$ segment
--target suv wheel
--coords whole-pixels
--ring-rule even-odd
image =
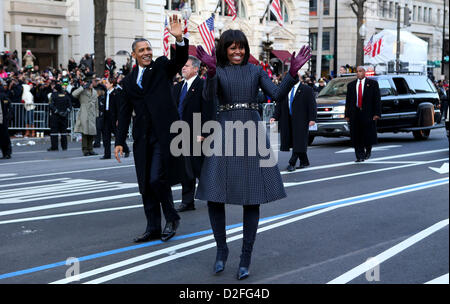
[[[430,130],[429,129],[427,130],[421,130],[413,131],[413,135],[416,140],[424,140],[428,139],[428,138],[430,134]]]

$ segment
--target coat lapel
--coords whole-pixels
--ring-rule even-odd
[[[186,109],[188,102],[189,104],[190,97],[193,93],[194,94],[197,89],[198,84],[200,80],[201,79],[197,76],[193,83],[192,84],[187,92],[187,93],[184,99],[183,108],[183,114]]]

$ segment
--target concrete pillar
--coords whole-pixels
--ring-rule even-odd
[[[69,57],[70,52],[69,51],[69,45],[68,28],[64,28],[62,29],[62,33],[58,38],[58,68],[60,63],[61,65],[62,63],[63,68],[67,68]]]
[[[0,52],[5,50],[4,31],[4,14],[6,13],[4,9],[4,1],[2,0],[0,0]]]
[[[12,25],[11,28],[10,44],[10,48],[11,54],[15,50],[17,50],[18,56],[20,58],[20,62],[22,65],[22,26],[20,25]]]

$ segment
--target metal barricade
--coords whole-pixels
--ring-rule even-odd
[[[275,111],[275,104],[273,103],[267,103],[263,105],[263,120],[267,123],[271,122],[270,121],[270,119],[273,115]]]
[[[27,111],[24,106],[24,103],[12,103],[12,110],[13,114],[12,119],[9,123],[9,130],[27,130],[46,131],[50,130],[49,123],[49,104],[42,104],[38,103],[32,104],[35,106],[34,110]],[[71,140],[76,140],[77,137],[74,131],[77,115],[80,109],[78,108],[73,108],[69,115],[68,126],[67,130],[70,132]],[[129,128],[128,138],[132,140],[132,121]]]

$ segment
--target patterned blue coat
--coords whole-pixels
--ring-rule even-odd
[[[264,167],[260,166],[260,160],[270,158],[261,156],[257,147],[256,155],[251,153],[250,145],[258,145],[257,136],[245,131],[243,144],[236,147],[236,132],[226,142],[226,122],[241,123],[254,122],[257,127],[261,118],[257,110],[249,109],[236,109],[219,112],[215,118],[222,128],[221,135],[216,132],[212,135],[214,139],[212,149],[218,142],[222,144],[222,154],[205,157],[199,182],[196,198],[201,200],[240,205],[253,205],[266,203],[284,198],[286,195],[278,166]],[[278,86],[273,83],[262,67],[251,64],[243,65],[229,65],[222,68],[218,66],[215,76],[207,80],[204,90],[205,99],[209,102],[219,105],[246,103],[256,103],[260,87],[265,94],[275,100],[283,100],[299,78],[293,79],[288,72],[282,83]],[[226,156],[226,150],[232,142],[233,152],[232,156]],[[266,148],[270,150],[270,144],[267,136],[264,137]],[[237,156],[238,149],[242,152],[241,156]]]

